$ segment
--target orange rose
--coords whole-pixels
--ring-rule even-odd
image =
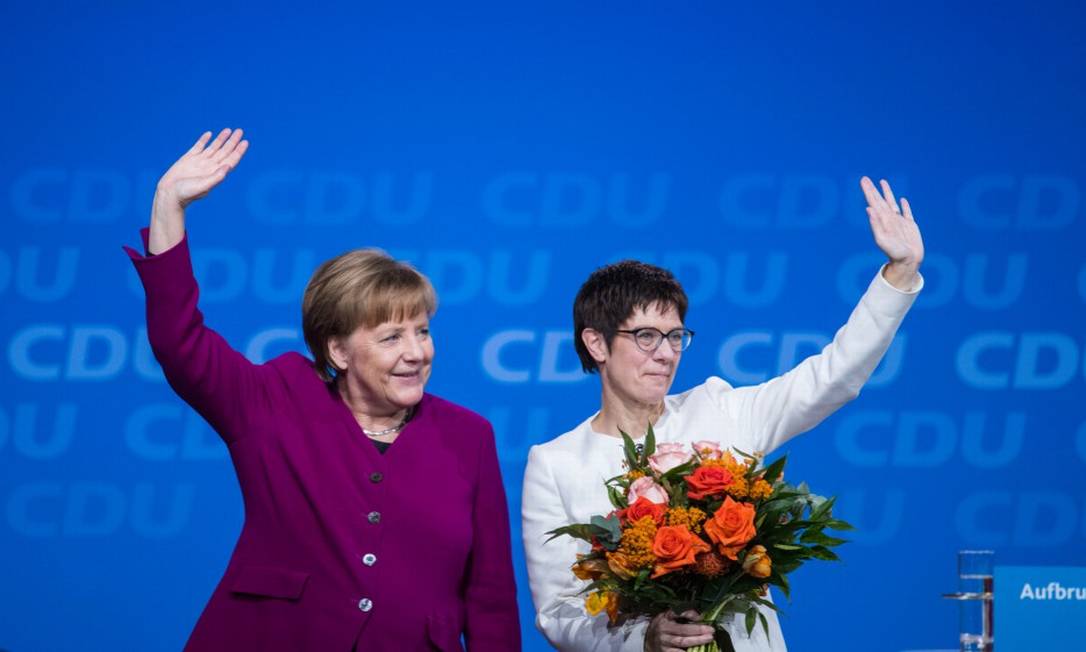
[[[705,522],[704,529],[712,541],[717,544],[719,551],[734,562],[737,558],[737,554],[757,533],[754,525],[755,509],[753,505],[735,501],[730,497],[726,497],[724,503],[710,519]]]
[[[761,545],[754,545],[747,553],[742,565],[743,569],[752,576],[758,578],[767,578],[771,574],[772,566],[772,560],[768,555],[765,547]]]
[[[656,578],[695,563],[697,553],[707,551],[712,548],[698,537],[691,533],[686,526],[666,526],[658,529],[653,544],[653,552],[657,558],[657,564],[651,577]]]
[[[686,478],[688,489],[687,494],[689,498],[700,500],[712,495],[723,494],[728,486],[732,483],[733,479],[731,472],[721,466],[700,466]]]
[[[634,503],[624,510],[619,511],[620,517],[624,523],[634,523],[644,517],[651,517],[658,526],[663,524],[665,517],[668,508],[666,504],[658,504],[641,495]]]

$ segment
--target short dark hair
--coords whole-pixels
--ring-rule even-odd
[[[663,311],[673,307],[678,313],[680,320],[684,320],[688,306],[688,298],[681,285],[669,270],[635,260],[624,260],[595,270],[582,285],[575,299],[573,309],[574,333],[574,343],[584,371],[588,373],[598,373],[598,366],[582,340],[583,330],[590,328],[602,334],[609,348],[621,324],[634,314],[635,309],[647,310],[653,304]]]

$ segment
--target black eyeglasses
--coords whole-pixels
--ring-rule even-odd
[[[631,330],[619,330],[615,332],[633,335],[635,342],[641,350],[650,353],[654,353],[665,339],[674,352],[679,352],[686,350],[690,346],[695,331],[683,328],[675,329],[665,334],[661,331],[653,327],[645,327]]]

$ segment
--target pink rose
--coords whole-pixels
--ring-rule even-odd
[[[634,504],[639,498],[643,497],[655,504],[667,504],[670,498],[664,488],[654,481],[652,477],[646,476],[638,479],[631,483],[627,496],[627,500],[630,505]]]
[[[692,443],[693,449],[699,454],[702,459],[721,459],[724,455],[719,443],[707,440],[703,440]]]
[[[649,463],[651,468],[661,474],[690,460],[692,456],[681,443],[662,443],[657,445],[655,454],[649,457]]]

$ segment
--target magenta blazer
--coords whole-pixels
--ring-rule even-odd
[[[382,455],[363,433],[346,404],[318,376],[310,359],[291,352],[262,365],[252,364],[203,323],[186,239],[161,255],[143,256],[126,247],[146,290],[148,337],[171,387],[212,425],[228,446],[244,500],[245,523],[227,568],[184,648],[193,651],[339,651],[462,650],[461,636],[471,651],[520,650],[520,638],[507,509],[492,428],[482,416],[427,393],[395,443]]]

